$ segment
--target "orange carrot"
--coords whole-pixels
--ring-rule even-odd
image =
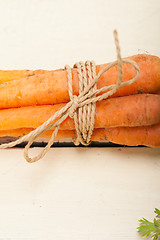
[[[51,72],[51,70],[45,70],[39,69],[37,70],[0,70],[0,84],[3,83],[9,82],[10,81],[22,79],[22,78],[34,76],[34,75],[45,74],[49,72]],[[59,69],[57,70],[52,70],[54,71],[58,71],[63,69]]]
[[[96,105],[95,124],[95,128],[101,128],[123,126],[140,126],[151,125],[156,124],[160,122],[160,96],[152,94],[139,94],[135,95],[127,96],[123,97],[113,98],[99,102]],[[36,128],[51,117],[54,113],[66,105],[64,104],[59,104],[55,105],[31,106],[19,108],[15,108],[0,110],[0,130],[3,130],[19,128]],[[60,128],[64,130],[70,130],[74,129],[74,120],[68,117],[61,125]]]
[[[17,128],[19,129],[2,130],[0,130],[0,138],[5,137],[16,137],[14,138],[23,137],[25,135],[26,135],[32,131],[36,129],[32,128]],[[70,138],[70,139],[75,137],[73,136],[77,136],[76,135],[75,131],[71,130],[60,130],[59,129],[58,134],[56,139],[60,139],[64,138],[65,139]],[[50,138],[53,131],[54,130],[50,130],[48,131],[47,131],[41,135],[40,136],[38,139],[42,139],[44,141],[45,138]],[[1,143],[1,138],[0,141]]]
[[[160,148],[160,124],[157,124],[152,126],[134,127],[122,127],[112,128],[106,129],[106,134],[107,140],[114,143],[119,144],[130,146],[135,146],[142,145],[157,148],[155,147]]]
[[[92,137],[92,141],[108,141],[114,143],[130,146],[135,146],[142,145],[157,148],[155,147],[160,148],[160,124],[157,124],[152,126],[134,127],[119,127],[115,128],[99,129],[95,129],[93,134]],[[17,138],[17,137],[21,137],[27,134],[34,129],[28,128],[24,128],[22,129],[4,130],[0,131],[0,140],[1,142],[1,137],[4,142],[4,139],[2,137],[9,136]],[[75,138],[76,134],[75,131],[69,130],[63,130],[65,131],[60,130],[57,135],[56,140],[64,139],[64,143],[66,139],[71,139]],[[41,135],[37,140],[40,141],[48,141],[52,134],[53,130],[49,130]]]
[[[32,76],[27,77],[23,72],[25,78],[13,81],[8,82],[4,84],[0,84],[0,108],[10,108],[26,106],[35,105],[40,105],[53,104],[65,102],[69,102],[68,85],[68,81],[67,74],[66,70],[49,71],[39,70],[43,72]],[[140,68],[140,75],[138,80],[134,83],[129,86],[126,86],[119,89],[112,97],[129,95],[133,94],[142,93],[154,93],[160,90],[160,58],[150,55],[140,55],[140,54],[127,58],[136,61]],[[102,75],[98,81],[97,86],[99,88],[112,84],[116,83],[118,76],[117,66],[114,66]],[[135,72],[134,67],[127,63],[123,63],[123,81],[127,81],[135,76]],[[72,69],[73,81],[73,93],[78,95],[79,86],[78,81],[78,74],[76,68]],[[109,64],[104,64],[96,67],[97,73],[106,66]],[[16,80],[19,77],[17,72],[17,78],[14,76]]]
[[[38,70],[34,71],[30,70],[0,70],[0,83],[8,82],[13,80],[17,80],[22,78],[29,77],[35,75],[35,74],[44,73],[44,71],[42,70]]]

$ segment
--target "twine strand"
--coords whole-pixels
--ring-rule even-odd
[[[63,121],[69,117],[74,119],[76,134],[76,139],[74,139],[74,144],[77,145],[81,144],[86,145],[90,144],[92,134],[94,130],[94,123],[96,106],[96,102],[101,101],[107,98],[112,95],[121,87],[130,85],[138,79],[140,71],[139,67],[136,62],[129,59],[121,59],[120,49],[117,32],[115,29],[114,34],[117,56],[117,60],[109,64],[96,75],[96,64],[92,61],[86,61],[86,63],[80,62],[74,65],[77,69],[79,80],[79,96],[73,95],[72,80],[72,72],[69,65],[64,66],[67,72],[68,80],[68,92],[70,97],[70,101],[62,108],[58,111],[45,122],[40,126],[28,134],[20,138],[15,141],[5,144],[0,145],[0,149],[10,148],[15,146],[23,142],[28,142],[24,150],[24,156],[26,160],[30,163],[36,162],[42,158],[49,150],[51,146],[54,142],[58,132],[60,126]],[[32,158],[28,156],[28,152],[30,147],[35,140],[43,133],[53,128],[54,130],[50,139],[47,144],[38,155]],[[100,77],[107,71],[111,68],[117,65],[118,67],[118,81],[114,84],[97,89],[97,82]],[[122,82],[122,63],[128,63],[134,67],[136,73],[134,78],[125,82]]]

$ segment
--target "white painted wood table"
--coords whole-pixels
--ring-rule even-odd
[[[145,217],[152,220],[154,208],[160,206],[160,149],[138,148],[54,148],[42,160],[34,164],[27,164],[23,158],[23,149],[0,150],[0,240],[21,240],[25,239],[42,240],[91,240],[142,239],[137,233],[138,219]],[[0,20],[1,24],[0,33],[0,69],[34,69],[38,68],[49,69],[61,68],[67,63],[71,65],[80,60],[94,59],[98,64],[114,60],[116,55],[112,32],[114,28],[118,29],[123,58],[124,57],[146,51],[154,55],[160,56],[159,44],[160,40],[159,23],[160,2],[158,0],[112,1],[100,0],[76,1],[70,0],[66,1],[50,0],[8,0],[0,2]],[[37,153],[40,149],[32,149],[33,154]]]

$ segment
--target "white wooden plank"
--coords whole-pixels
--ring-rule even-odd
[[[1,159],[0,186],[1,197],[0,199],[1,239],[54,239],[94,239],[140,239],[135,231],[138,224],[138,219],[144,216],[149,219],[153,219],[153,212],[155,207],[159,207],[160,197],[160,187],[159,183],[160,165],[160,150],[156,149],[142,148],[90,148],[86,149],[64,148],[60,149],[56,148],[51,150],[43,160],[34,164],[29,164],[24,161],[22,149],[3,150],[0,154]],[[37,153],[39,149],[32,149],[32,153]]]

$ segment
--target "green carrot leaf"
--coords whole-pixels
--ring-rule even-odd
[[[142,236],[149,237],[150,235],[152,239],[153,237],[153,240],[157,240],[160,239],[160,210],[159,210],[156,208],[155,207],[156,218],[154,218],[153,222],[151,222],[144,218],[140,220],[139,219],[139,224],[140,222],[138,229],[137,227],[138,232],[142,234]]]
[[[156,215],[156,218],[160,218],[160,209],[159,211],[156,207],[154,212],[158,215]]]

